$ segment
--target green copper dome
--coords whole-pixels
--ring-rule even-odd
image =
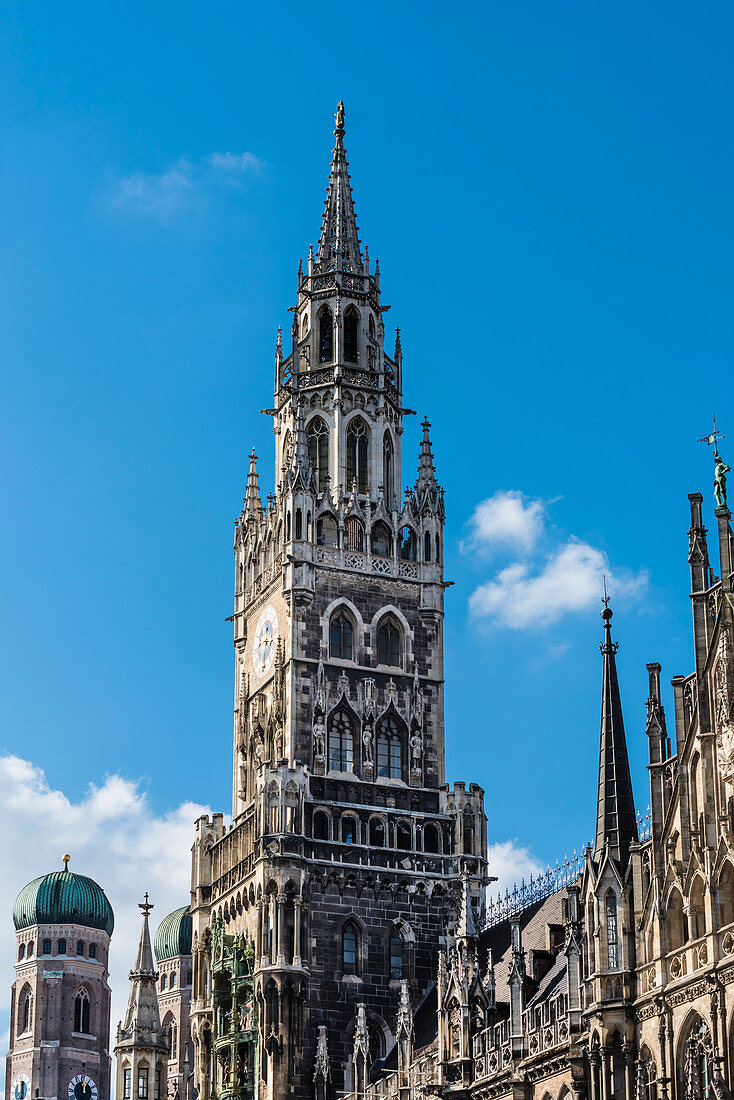
[[[111,936],[114,926],[114,915],[110,904],[102,888],[93,879],[68,871],[68,857],[64,857],[65,869],[37,878],[24,887],[16,898],[13,911],[13,919],[16,930],[21,930],[37,924],[57,924],[70,923],[103,930]]]
[[[181,955],[190,955],[192,950],[192,919],[187,905],[164,917],[156,932],[154,943],[154,950],[157,963]]]

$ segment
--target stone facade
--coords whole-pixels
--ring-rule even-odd
[[[72,1083],[78,1076],[89,1080],[90,1096],[84,1100],[95,1100],[95,1090],[100,1100],[110,1100],[110,1068],[109,1046],[111,992],[108,982],[108,959],[110,936],[104,931],[70,923],[62,924],[38,924],[17,932],[15,975],[11,996],[10,1048],[6,1061],[5,1100],[25,1100],[26,1095],[67,1100]]]
[[[395,1043],[393,1004],[404,980],[418,1002],[430,993],[437,949],[457,918],[462,869],[470,878],[472,896],[481,908],[486,880],[486,824],[480,787],[444,783],[443,672],[443,493],[437,482],[427,420],[423,426],[417,479],[401,500],[402,356],[399,333],[392,357],[386,354],[379,271],[358,239],[344,146],[343,111],[340,107],[320,242],[300,274],[288,356],[277,340],[273,416],[277,484],[265,507],[260,501],[255,456],[251,457],[244,507],[235,524],[235,702],[232,828],[225,830],[221,815],[196,823],[192,891],[194,977],[192,1015],[196,1086],[203,1100],[254,1090],[262,1097],[309,1097],[328,1050],[330,1088],[350,1088],[355,1009],[361,1003],[371,1061],[380,1062]],[[258,1025],[237,1039],[236,974],[213,969],[215,931],[234,961],[247,944],[253,952],[253,1003],[246,1018]],[[235,1062],[257,1066],[257,1080],[241,1085]]]

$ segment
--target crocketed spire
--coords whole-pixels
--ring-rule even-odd
[[[436,476],[429,432],[431,425],[427,418],[423,419],[422,426],[422,441],[421,441],[416,489],[417,491],[423,488],[434,487],[436,483]]]
[[[608,845],[609,853],[622,867],[626,866],[630,843],[638,839],[636,817],[615,657],[619,645],[611,640],[611,619],[613,614],[605,588],[604,609],[601,614],[604,621],[605,638],[600,650],[603,656],[603,673],[597,823],[594,859],[599,861]]]
[[[149,913],[153,907],[149,902],[147,893],[144,902],[140,905],[143,915],[141,932],[135,964],[129,975],[131,985],[124,1025],[118,1031],[118,1045],[168,1048],[162,1035],[157,994],[157,973],[154,961],[149,928]]]
[[[335,116],[336,126],[334,132],[336,143],[334,147],[317,255],[318,263],[322,270],[332,267],[344,270],[362,270],[362,257],[355,215],[347,161],[343,140],[345,132],[343,102],[339,101]]]
[[[244,504],[244,510],[246,514],[254,516],[258,515],[261,508],[257,470],[256,467],[257,461],[257,457],[254,447],[250,455],[250,460]]]

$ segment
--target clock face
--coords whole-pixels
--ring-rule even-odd
[[[265,675],[273,664],[275,653],[275,646],[278,634],[278,618],[274,607],[268,605],[261,613],[256,625],[253,642],[253,666],[256,673],[261,676]]]
[[[68,1100],[98,1100],[98,1091],[94,1079],[83,1073],[73,1077],[69,1083],[68,1090]]]
[[[30,1095],[31,1085],[31,1081],[27,1074],[22,1073],[15,1077],[11,1085],[13,1100],[25,1100]]]

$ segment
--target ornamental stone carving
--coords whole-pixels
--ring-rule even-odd
[[[714,687],[715,691],[715,706],[717,733],[717,751],[719,771],[725,782],[734,784],[734,726],[732,722],[729,683],[729,667],[730,661],[728,631],[723,630],[720,637],[715,669]]]

